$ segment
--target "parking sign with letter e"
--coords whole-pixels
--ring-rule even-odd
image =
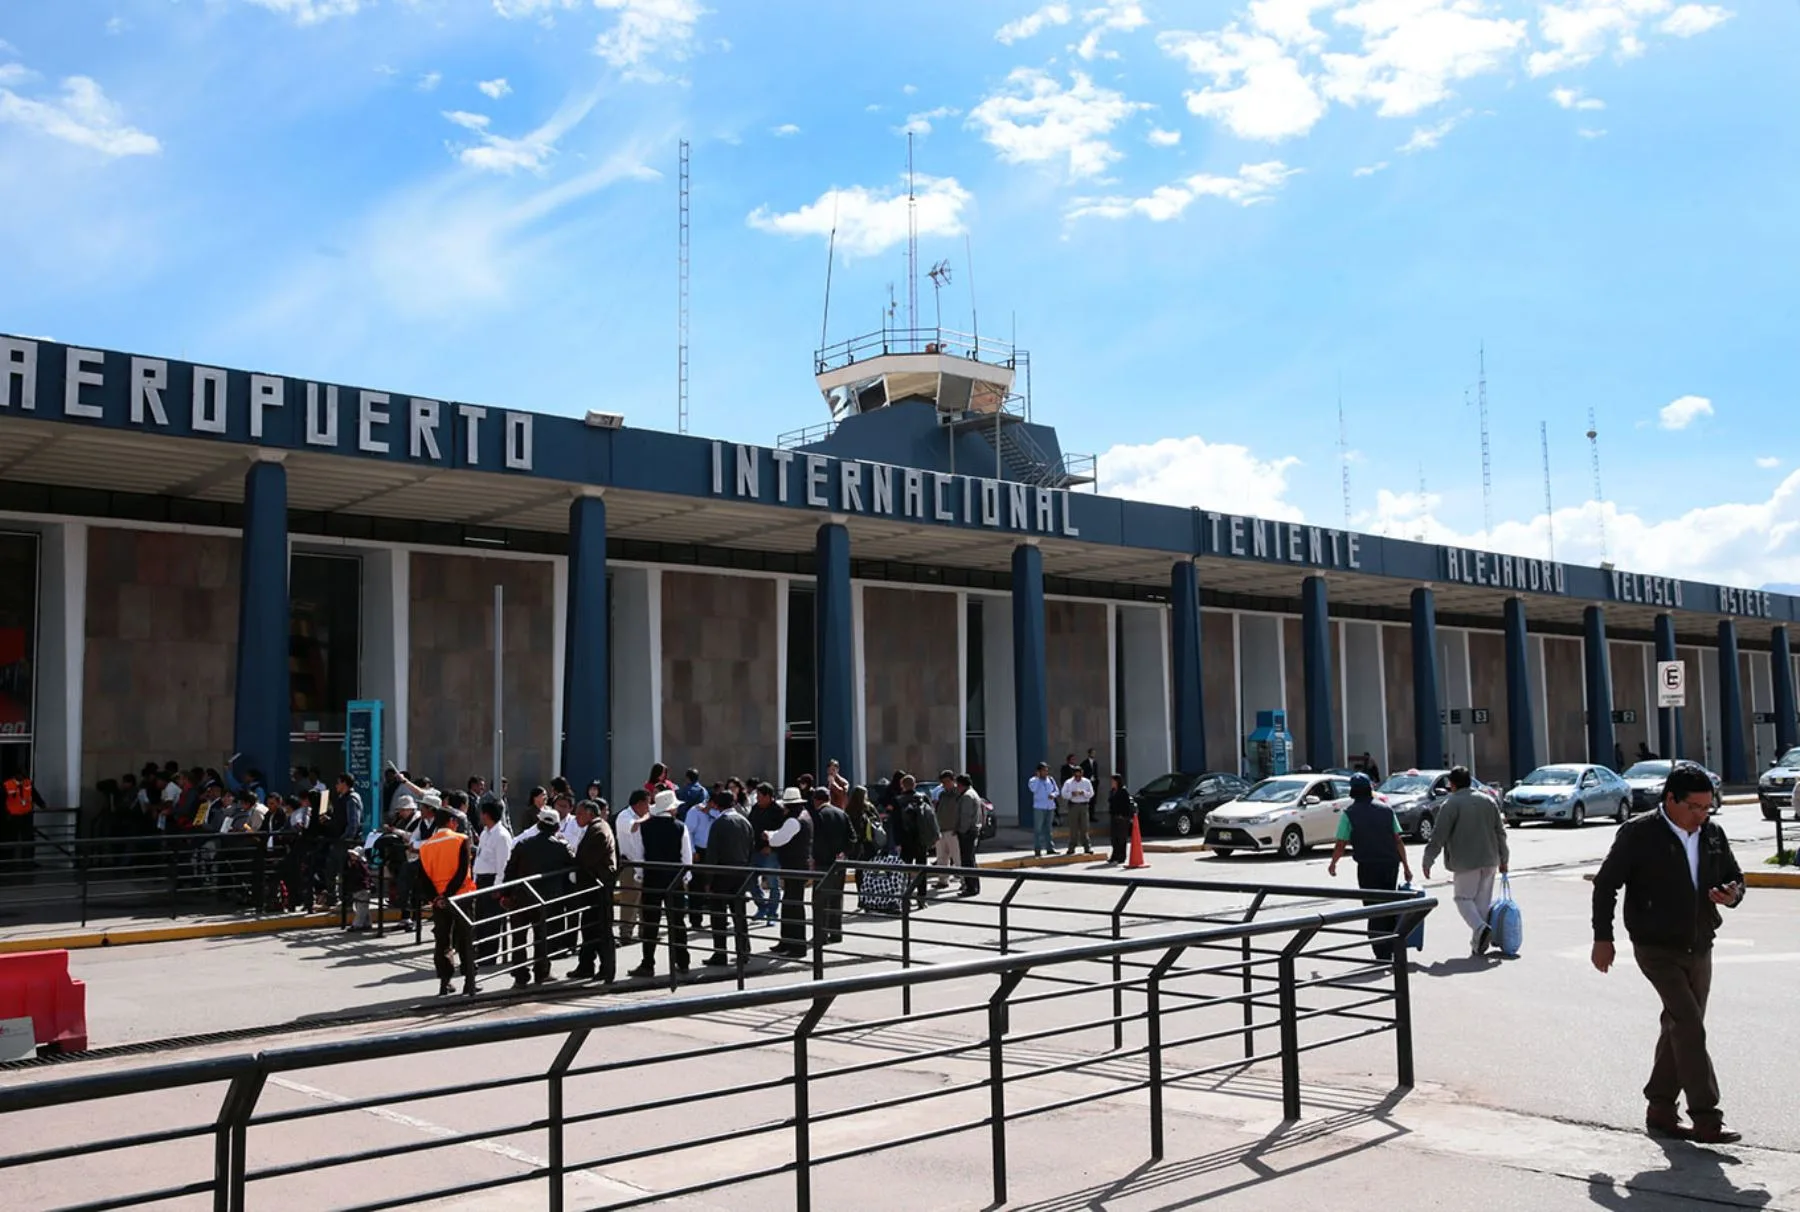
[[[1657,663],[1657,704],[1659,708],[1678,708],[1685,707],[1685,661],[1663,661]]]

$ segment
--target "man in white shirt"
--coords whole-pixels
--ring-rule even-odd
[[[573,796],[566,794],[557,794],[553,805],[561,821],[557,832],[573,851],[578,848],[585,831],[574,815],[574,805]]]
[[[1063,785],[1061,792],[1068,806],[1069,844],[1066,853],[1072,856],[1078,843],[1087,854],[1093,854],[1089,832],[1090,811],[1095,792],[1093,783],[1080,768],[1076,767],[1075,772]]]
[[[1056,781],[1050,775],[1047,762],[1040,762],[1037,766],[1035,775],[1028,783],[1031,801],[1034,836],[1034,857],[1054,852],[1054,845],[1051,829],[1060,789]]]
[[[633,826],[634,821],[648,817],[651,804],[649,793],[640,788],[631,791],[627,807],[621,811],[613,826],[620,857],[618,908],[620,946],[629,946],[639,934],[642,873],[640,865],[645,859],[642,835]]]
[[[480,805],[478,813],[482,828],[472,869],[477,889],[486,889],[502,881],[512,849],[514,840],[506,821],[504,811],[497,802],[490,800]],[[486,964],[495,960],[499,950],[498,931],[491,929],[483,919],[493,916],[498,908],[495,896],[491,894],[479,897],[476,903],[477,921],[476,937],[477,963]]]

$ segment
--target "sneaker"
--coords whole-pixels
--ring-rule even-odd
[[[650,978],[655,976],[655,969],[653,964],[642,964],[628,971],[627,976],[631,978]]]
[[[1476,956],[1484,955],[1490,946],[1492,937],[1492,928],[1484,923],[1477,932],[1472,945],[1472,954]]]

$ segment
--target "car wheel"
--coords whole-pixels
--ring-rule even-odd
[[[1417,841],[1423,843],[1429,843],[1434,835],[1435,827],[1431,814],[1423,814],[1419,820],[1414,831],[1414,836]]]
[[[1764,807],[1763,816],[1766,821],[1778,821],[1780,817],[1779,809],[1772,810]]]
[[[1578,802],[1573,807],[1569,823],[1571,828],[1579,828],[1584,827],[1586,816],[1584,803]]]
[[[1614,820],[1618,824],[1623,825],[1630,819],[1631,811],[1631,802],[1629,798],[1621,798]]]
[[[1178,836],[1184,838],[1190,837],[1194,831],[1194,823],[1191,813],[1181,810],[1176,816],[1173,822],[1174,833]]]
[[[1302,832],[1298,827],[1289,827],[1283,834],[1280,840],[1280,850],[1284,858],[1292,860],[1300,858],[1306,849]]]

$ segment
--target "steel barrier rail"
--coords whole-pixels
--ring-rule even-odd
[[[1394,1031],[1398,1085],[1413,1080],[1405,937],[1437,903],[1432,897],[1221,924],[903,969],[836,977],[807,984],[692,995],[515,1020],[474,1023],[0,1087],[0,1116],[207,1085],[226,1087],[213,1122],[109,1137],[99,1134],[78,1144],[0,1156],[9,1186],[23,1169],[76,1161],[91,1172],[124,1150],[154,1149],[213,1136],[212,1177],[73,1204],[66,1212],[95,1212],[209,1194],[215,1209],[242,1212],[252,1183],[271,1183],[311,1169],[342,1167],[523,1133],[544,1133],[547,1159],[515,1174],[349,1204],[363,1212],[447,1198],[509,1183],[544,1182],[548,1208],[563,1212],[567,1174],[727,1138],[792,1133],[793,1159],[612,1202],[611,1209],[671,1199],[757,1178],[793,1174],[795,1207],[811,1209],[811,1171],[834,1162],[962,1132],[987,1129],[992,1141],[994,1199],[1005,1201],[1007,1125],[1071,1106],[1142,1090],[1149,1093],[1151,1155],[1163,1155],[1163,1090],[1175,1082],[1260,1061],[1280,1062],[1285,1115],[1300,1114],[1300,1053]],[[520,1122],[450,1133],[392,1148],[358,1148],[252,1169],[250,1130],[335,1115],[542,1083],[544,1109]],[[561,1041],[554,1062],[539,1071],[451,1082],[258,1116],[256,1108],[267,1080],[279,1074],[439,1054],[540,1039]],[[566,1129],[685,1103],[790,1089],[792,1111],[728,1133],[570,1161]],[[568,1083],[651,1066],[786,1048],[792,1065],[780,1076],[591,1111],[571,1111],[565,1100]],[[792,1005],[806,1007],[792,1032],[644,1056],[621,1055],[576,1066],[589,1040],[634,1025]],[[814,1125],[986,1089],[988,1112],[977,1119],[823,1154],[813,1151]],[[932,1059],[984,1051],[985,1077],[955,1079],[930,1091],[872,1100],[860,1083],[852,1107],[813,1111],[812,1087]],[[1170,1051],[1230,1039],[1246,1030],[1239,1022],[1167,1039],[1185,1015],[1242,1004],[1252,1012],[1278,1006],[1277,1049],[1166,1070]],[[871,1060],[814,1069],[809,1044],[879,1032],[906,1033],[922,1021],[942,1022],[961,1016],[978,1019],[985,1030],[972,1040],[929,1036],[933,1045]],[[969,1002],[890,1017],[825,1025],[825,1014],[838,1001],[902,988],[947,986],[994,977],[992,991]],[[1179,965],[1191,950],[1235,957],[1247,945],[1260,967],[1273,955],[1279,971],[1275,990],[1210,994],[1190,988],[1171,1006],[1169,985],[1195,975]],[[1056,1001],[1114,992],[1122,985],[1143,995],[1143,1009],[1010,1033],[1014,1013]],[[1112,1024],[1120,1018],[1146,1032],[1142,1045],[1042,1063],[1017,1054],[1020,1048]],[[1043,970],[1117,961],[1133,974],[1116,980],[1019,992],[1023,981]],[[1352,972],[1300,980],[1295,964],[1365,945],[1373,939],[1396,945],[1391,961],[1356,961]],[[1021,1107],[1008,1105],[1007,1092],[1045,1077],[1078,1072],[1100,1086]],[[1358,984],[1348,1005],[1331,1006],[1316,999],[1368,973],[1392,973],[1392,990]],[[1302,1026],[1342,1017],[1354,1025],[1342,1034],[1303,1040]],[[1116,1071],[1121,1060],[1143,1059],[1144,1076]],[[1230,977],[1235,963],[1207,964],[1201,974]],[[1361,934],[1377,918],[1391,919],[1391,933]],[[0,1121],[0,1141],[21,1139]],[[351,1184],[339,1188],[352,1201],[362,1194]],[[1366,1013],[1387,1002],[1392,1015]],[[1321,936],[1326,948],[1307,950]]]

